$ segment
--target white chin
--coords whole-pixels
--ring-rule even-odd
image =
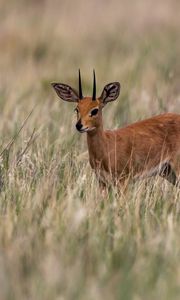
[[[80,131],[81,133],[86,132],[90,132],[94,130],[96,128],[94,127],[90,128],[85,128]]]
[[[92,131],[96,128],[94,127],[90,128],[88,128],[87,131],[88,132]]]

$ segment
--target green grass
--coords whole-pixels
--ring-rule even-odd
[[[104,110],[104,123],[106,128],[115,128],[146,117],[167,111],[180,112],[180,90],[179,86],[180,66],[179,56],[180,50],[179,32],[180,24],[178,14],[180,7],[177,1],[160,0],[156,5],[139,0],[133,1],[121,1],[115,0],[101,4],[94,0],[90,2],[79,1],[34,1],[28,2],[24,0],[8,2],[0,0],[0,132],[0,242],[0,300],[31,299],[36,300],[93,299],[171,300],[180,298],[180,192],[163,180],[156,178],[129,184],[126,196],[112,187],[106,199],[101,195],[96,179],[89,165],[85,134],[80,136],[74,127],[76,117],[73,111],[74,105],[59,101],[50,85],[50,81],[61,81],[77,88],[78,68],[81,68],[84,94],[92,95],[92,69],[96,68],[97,78],[97,89],[99,94],[106,83],[113,81],[120,81],[122,86],[120,98],[115,102],[108,105]],[[18,135],[18,131],[33,108],[35,109]],[[10,148],[6,146],[15,137]]]

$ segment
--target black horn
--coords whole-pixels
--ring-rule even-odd
[[[96,81],[95,70],[93,70],[93,93],[92,100],[96,100]]]
[[[81,79],[80,68],[79,70],[79,99],[83,99],[82,88]]]

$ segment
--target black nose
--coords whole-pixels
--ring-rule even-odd
[[[76,125],[76,128],[79,132],[83,126],[81,123],[81,120],[79,120]]]

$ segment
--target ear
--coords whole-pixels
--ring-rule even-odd
[[[72,88],[68,85],[59,83],[51,83],[51,84],[55,90],[57,94],[62,100],[70,102],[77,102],[79,99],[78,93]]]
[[[114,83],[110,83],[105,86],[100,97],[101,102],[104,104],[105,104],[112,101],[116,100],[118,98],[120,91],[120,83],[118,82],[112,82]]]

